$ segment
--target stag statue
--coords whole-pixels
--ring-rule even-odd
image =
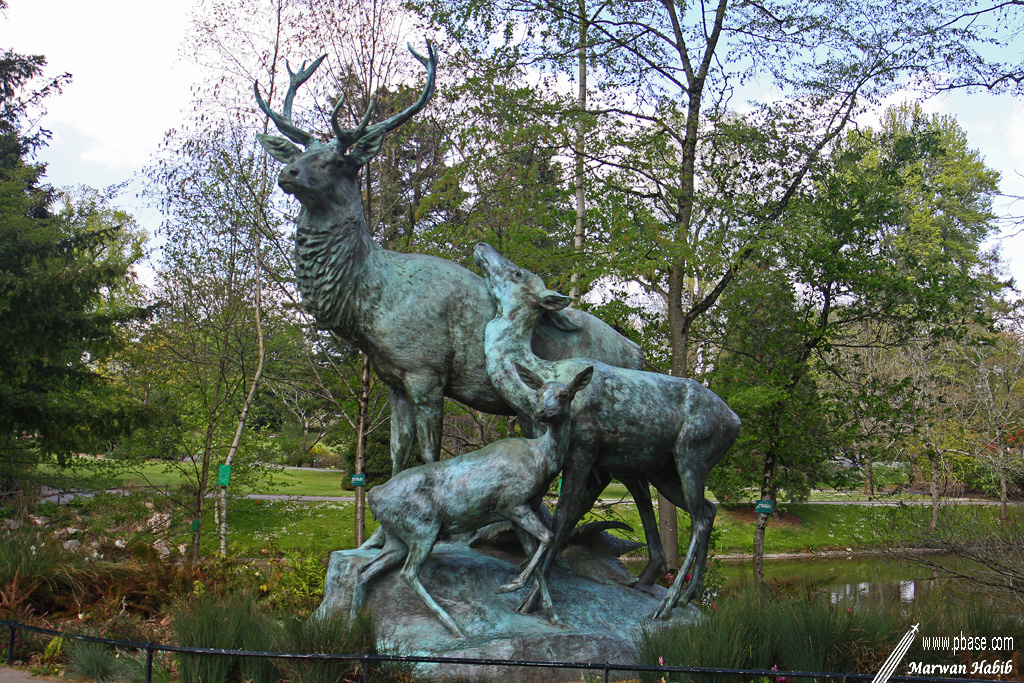
[[[321,327],[333,331],[366,353],[388,390],[391,410],[391,452],[394,474],[404,469],[415,442],[419,443],[425,462],[438,460],[445,395],[472,408],[494,414],[514,414],[492,386],[486,372],[483,346],[484,328],[496,310],[480,277],[457,264],[427,255],[398,253],[381,248],[371,237],[364,216],[358,177],[359,169],[377,154],[386,133],[402,125],[425,106],[433,94],[437,57],[429,40],[427,58],[408,48],[427,69],[426,85],[416,103],[385,121],[369,125],[372,103],[356,129],[343,129],[339,121],[343,99],[334,108],[330,118],[334,139],[322,143],[292,122],[291,107],[298,87],[307,81],[325,57],[293,74],[289,66],[290,84],[278,114],[260,96],[259,83],[254,84],[257,103],[286,138],[258,134],[259,142],[277,161],[287,164],[280,173],[278,185],[301,202],[296,235],[297,280],[304,305]],[[542,358],[592,357],[614,366],[640,368],[644,359],[639,347],[593,316],[570,308],[543,316],[532,338],[533,350]]]
[[[587,512],[599,492],[590,487],[590,471],[597,469],[622,477],[647,478],[672,504],[687,510],[691,519],[691,538],[685,558],[673,584],[652,617],[667,618],[677,604],[686,604],[700,593],[716,506],[704,496],[707,474],[732,445],[739,432],[740,419],[713,391],[690,379],[615,367],[591,359],[543,360],[532,351],[529,341],[535,325],[545,311],[562,310],[570,298],[546,288],[540,277],[515,265],[487,244],[479,244],[474,253],[499,313],[485,328],[486,367],[496,388],[519,413],[530,413],[535,393],[521,382],[518,364],[548,382],[569,380],[585,368],[594,367],[591,388],[572,405],[572,431],[554,523],[554,539],[540,566],[545,573],[574,526]],[[520,608],[530,609],[537,596],[536,588]],[[684,587],[687,570],[693,577]]]

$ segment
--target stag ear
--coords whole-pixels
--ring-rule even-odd
[[[589,366],[579,373],[573,380],[570,387],[571,392],[575,395],[577,393],[588,386],[592,379],[594,371],[594,366]]]
[[[570,297],[551,290],[544,290],[540,295],[540,302],[542,307],[550,311],[559,311],[567,307],[571,301]]]
[[[286,164],[291,163],[301,156],[302,150],[285,138],[258,133],[256,137],[263,148],[275,159]]]
[[[372,159],[378,152],[381,148],[386,131],[382,130],[381,131],[370,133],[359,139],[353,146],[347,156],[360,167]]]
[[[515,367],[520,378],[527,387],[536,390],[545,384],[543,380],[531,370],[523,366],[517,362],[515,362]]]

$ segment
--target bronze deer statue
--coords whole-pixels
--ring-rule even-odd
[[[536,438],[505,438],[471,453],[405,470],[368,493],[369,507],[386,532],[386,542],[380,554],[358,569],[350,612],[354,616],[362,605],[368,584],[378,575],[404,562],[400,576],[456,637],[466,637],[451,617],[429,594],[419,579],[420,571],[441,534],[466,533],[500,521],[512,522],[530,560],[514,580],[498,589],[499,594],[519,590],[534,574],[547,616],[552,623],[558,623],[543,573],[534,571],[554,537],[531,505],[542,496],[563,466],[569,443],[570,405],[574,396],[589,384],[593,370],[585,368],[567,383],[545,383],[524,368],[522,379],[533,391],[531,418],[542,434]],[[526,541],[529,536],[540,543],[532,553]]]
[[[594,368],[590,389],[572,404],[572,430],[559,499],[554,518],[554,539],[540,566],[546,572],[574,526],[590,508],[599,492],[592,487],[592,470],[606,471],[617,477],[648,479],[671,503],[688,511],[691,521],[691,539],[678,576],[652,617],[668,618],[674,606],[687,603],[700,594],[716,505],[705,498],[705,483],[710,470],[732,446],[740,430],[740,420],[724,401],[709,389],[691,379],[616,367],[586,358],[547,360],[537,357],[528,343],[535,325],[544,311],[560,310],[568,304],[570,298],[546,288],[541,278],[509,261],[489,245],[479,243],[473,255],[498,306],[498,314],[486,327],[487,369],[496,388],[517,411],[528,414],[533,409],[534,393],[520,381],[525,369],[547,382],[565,382],[586,368]],[[519,609],[530,610],[537,597],[536,588]],[[693,576],[686,586],[684,577],[689,569]]]
[[[437,56],[429,41],[427,58],[408,48],[427,69],[426,85],[416,103],[387,120],[369,125],[373,104],[355,129],[344,129],[339,122],[342,100],[335,106],[330,118],[334,138],[322,143],[293,123],[291,110],[296,91],[312,75],[326,55],[291,75],[281,114],[274,112],[261,96],[258,82],[254,86],[257,103],[286,138],[258,134],[259,143],[276,159],[286,164],[279,176],[279,186],[301,202],[296,235],[296,273],[304,305],[322,328],[331,330],[367,354],[377,374],[388,387],[391,412],[391,452],[394,474],[404,469],[415,441],[427,463],[438,459],[445,396],[487,413],[510,415],[514,413],[492,386],[486,371],[483,345],[485,324],[494,316],[495,308],[481,277],[454,263],[429,255],[398,253],[381,248],[370,235],[364,215],[358,175],[359,169],[377,154],[387,133],[403,124],[424,107],[433,95]],[[644,363],[641,348],[595,317],[577,310],[566,309],[543,316],[533,337],[533,349],[543,358],[591,357],[616,366],[639,368]]]

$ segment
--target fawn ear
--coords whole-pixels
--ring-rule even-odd
[[[570,297],[551,290],[547,289],[540,294],[540,302],[542,307],[550,311],[558,311],[563,309],[568,306],[571,301]]]
[[[256,136],[262,147],[275,159],[286,164],[291,163],[301,156],[302,150],[283,137],[262,134],[258,133]]]
[[[589,366],[579,373],[573,380],[570,387],[571,390],[574,395],[588,386],[592,379],[594,371],[594,366]]]
[[[544,381],[537,375],[529,369],[516,362],[515,361],[515,366],[520,378],[527,387],[536,390],[544,385]]]

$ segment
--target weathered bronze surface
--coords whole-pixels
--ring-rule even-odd
[[[740,429],[740,419],[715,393],[691,379],[614,367],[588,358],[548,361],[534,354],[529,341],[534,327],[545,311],[561,310],[570,299],[546,288],[541,278],[509,261],[487,244],[479,244],[474,254],[499,313],[486,327],[485,346],[488,373],[501,396],[523,416],[532,410],[532,391],[520,381],[517,363],[548,382],[567,381],[589,366],[595,367],[591,386],[572,406],[572,432],[554,524],[555,538],[540,565],[545,572],[572,529],[588,510],[594,498],[591,471],[596,468],[621,476],[648,478],[671,503],[688,511],[691,518],[691,539],[684,561],[672,586],[653,617],[666,618],[677,604],[685,604],[700,595],[712,525],[717,506],[704,497],[707,474],[732,445]],[[522,607],[529,610],[536,599],[536,589]],[[688,571],[693,576],[689,582],[684,579]]]
[[[358,177],[359,168],[376,154],[387,132],[402,124],[425,106],[433,94],[437,55],[428,41],[428,57],[412,52],[428,68],[427,81],[419,100],[394,118],[368,126],[369,111],[356,129],[343,129],[338,121],[341,101],[330,116],[335,139],[322,144],[292,122],[291,107],[297,88],[311,76],[324,57],[291,75],[281,114],[272,111],[254,84],[258,104],[287,138],[259,134],[260,142],[275,159],[287,164],[279,176],[279,186],[302,203],[296,234],[296,277],[304,303],[323,329],[330,329],[365,352],[389,389],[393,472],[404,469],[415,441],[419,442],[425,462],[438,459],[444,395],[491,414],[513,414],[493,388],[486,374],[483,345],[484,326],[494,316],[494,306],[480,277],[452,262],[426,255],[398,253],[383,249],[370,237],[364,217]],[[612,365],[640,368],[644,360],[639,347],[593,316],[567,308],[543,316],[532,339],[535,351],[543,358],[594,357]]]
[[[440,535],[472,532],[499,521],[512,521],[525,551],[529,555],[528,535],[540,543],[520,575],[498,589],[499,594],[521,589],[534,573],[544,610],[552,622],[557,622],[544,574],[534,571],[553,537],[531,506],[539,500],[563,465],[569,442],[571,400],[589,384],[594,369],[585,367],[567,382],[544,383],[526,368],[521,375],[531,394],[529,415],[544,434],[535,439],[509,438],[496,441],[474,452],[404,470],[370,491],[367,499],[372,512],[385,531],[386,540],[381,552],[358,572],[351,608],[353,617],[362,605],[368,583],[376,576],[403,563],[400,576],[454,635],[465,636],[456,623],[425,589],[418,576]]]

